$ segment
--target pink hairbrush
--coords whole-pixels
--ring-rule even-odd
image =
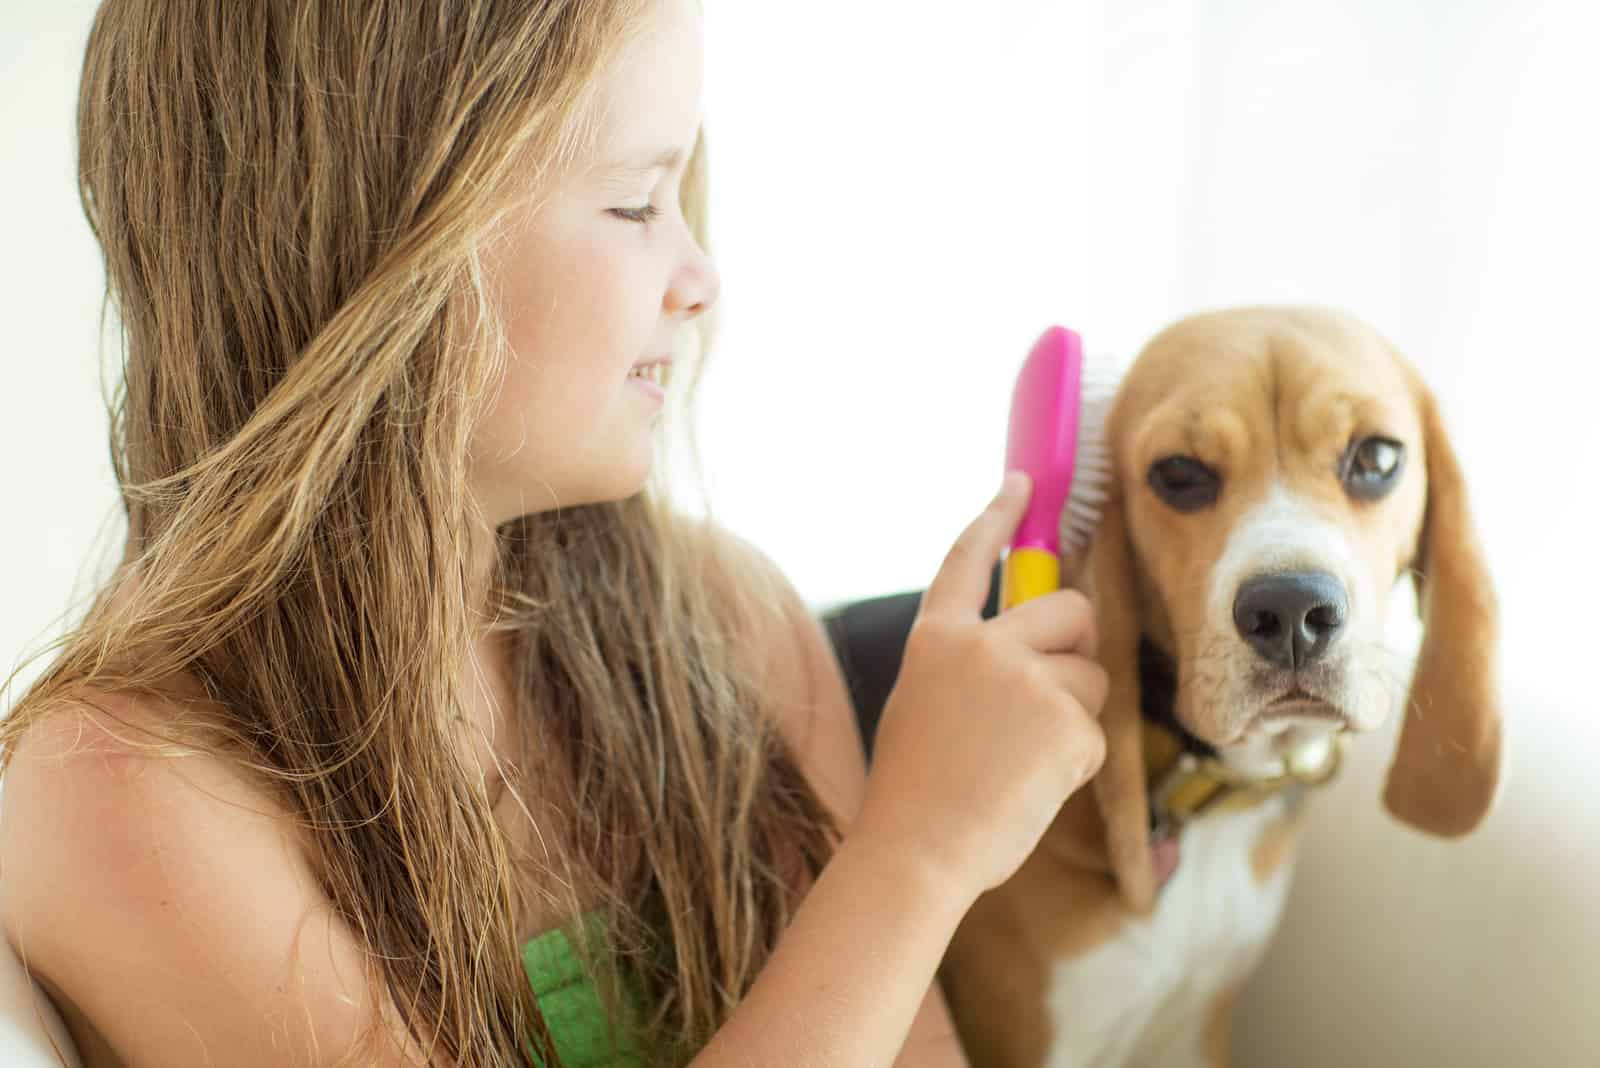
[[[1087,547],[1100,518],[1112,476],[1110,452],[1104,439],[1105,422],[1119,377],[1107,361],[1094,361],[1087,374],[1080,336],[1064,327],[1052,326],[1039,338],[1022,366],[1013,391],[1005,468],[1025,471],[1032,480],[1031,498],[1003,565],[1001,607],[1006,609],[1060,587],[1061,557],[1079,554]]]

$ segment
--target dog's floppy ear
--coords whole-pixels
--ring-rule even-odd
[[[1109,676],[1109,690],[1100,720],[1106,736],[1105,759],[1092,784],[1104,823],[1109,865],[1129,908],[1147,915],[1154,907],[1156,887],[1150,853],[1146,777],[1142,740],[1138,661],[1140,634],[1132,555],[1122,500],[1115,492],[1105,506],[1088,559],[1089,585],[1097,614],[1100,662]]]
[[[1500,778],[1502,736],[1497,664],[1498,611],[1496,598],[1470,516],[1464,479],[1431,391],[1417,384],[1426,458],[1428,497],[1415,573],[1424,632],[1397,749],[1384,792],[1384,803],[1395,817],[1421,830],[1444,836],[1461,836],[1477,826],[1492,805]]]

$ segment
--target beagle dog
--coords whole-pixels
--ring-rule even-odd
[[[1497,792],[1502,748],[1495,657],[1498,607],[1470,520],[1463,479],[1433,397],[1414,370],[1371,328],[1338,312],[1310,308],[1248,308],[1201,314],[1155,336],[1128,369],[1106,420],[1115,481],[1093,543],[1070,582],[1094,601],[1111,689],[1102,715],[1108,755],[1092,786],[1074,794],[1017,875],[976,902],[952,943],[940,976],[974,1068],[1226,1065],[1232,1003],[1274,932],[1286,898],[1299,804],[1305,791],[1334,774],[1344,736],[1405,716],[1383,799],[1398,820],[1439,836],[1461,836],[1483,820]],[[1425,637],[1406,692],[1405,663],[1382,645],[1388,593],[1406,575],[1417,585]]]

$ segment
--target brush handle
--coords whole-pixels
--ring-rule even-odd
[[[1073,489],[1082,406],[1083,351],[1081,337],[1065,327],[1052,326],[1043,333],[1027,356],[1013,386],[1007,434],[1006,467],[1024,470],[1033,481],[1028,505],[1010,543],[1013,549],[1036,548],[1059,552],[1061,516]]]
[[[1058,589],[1060,584],[1060,560],[1056,553],[1047,549],[1032,547],[1013,548],[1007,555],[1002,568],[1001,609],[1007,610],[1017,605]]]

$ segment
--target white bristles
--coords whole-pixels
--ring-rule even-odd
[[[1106,355],[1085,353],[1082,372],[1081,410],[1072,485],[1060,519],[1060,555],[1064,561],[1075,561],[1087,549],[1099,523],[1114,475],[1112,454],[1106,439],[1106,425],[1111,406],[1121,382],[1123,367]]]

